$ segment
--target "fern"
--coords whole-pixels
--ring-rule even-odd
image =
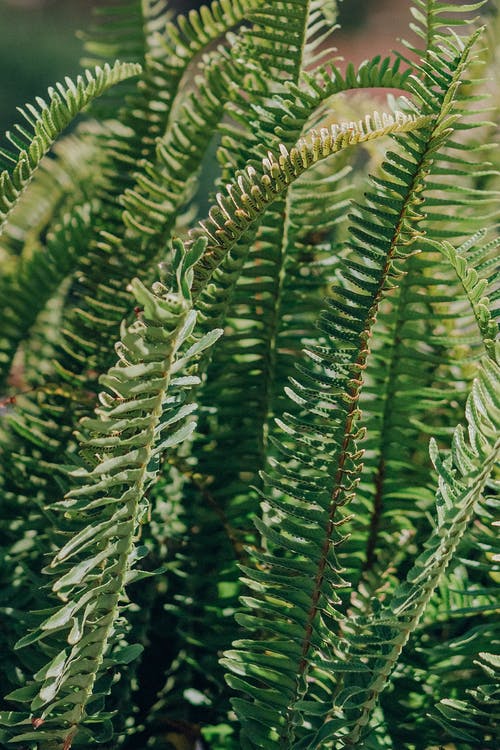
[[[359,717],[343,741],[345,746],[355,745],[359,740],[378,696],[403,647],[422,614],[437,583],[450,561],[474,511],[474,506],[480,499],[491,471],[497,462],[499,449],[497,416],[498,366],[495,360],[485,360],[467,404],[469,442],[465,437],[464,429],[459,427],[455,430],[451,457],[444,460],[439,456],[435,442],[431,442],[431,455],[438,474],[439,488],[436,499],[437,519],[436,529],[426,545],[427,549],[417,559],[408,574],[406,583],[397,590],[391,602],[374,621],[374,643],[387,643],[391,648],[378,661],[373,671],[373,675],[365,689],[368,699],[361,703],[358,692],[354,702],[359,705]],[[397,616],[399,627],[391,621],[390,613]],[[464,479],[456,477],[458,467],[467,467],[460,471]],[[485,407],[492,420],[482,418]],[[381,634],[381,641],[376,637],[378,628]]]
[[[2,202],[0,206],[2,225],[28,184],[40,161],[49,149],[56,138],[68,125],[78,113],[96,97],[102,94],[107,88],[132,75],[137,75],[141,69],[136,65],[116,62],[112,69],[107,65],[102,69],[96,68],[94,74],[89,71],[74,84],[70,79],[66,79],[66,86],[59,84],[56,89],[49,89],[49,105],[42,98],[37,101],[37,107],[30,104],[26,105],[26,110],[20,110],[29,125],[28,130],[21,126],[16,126],[16,133],[10,133],[11,143],[20,154],[16,157],[7,152],[2,152],[3,159],[15,163],[13,168],[2,172],[0,179]]]
[[[220,0],[176,18],[164,0],[132,0],[104,5],[84,44],[93,72],[49,90],[49,100],[24,109],[29,126],[16,129],[0,185],[3,214],[0,358],[4,398],[1,407],[0,644],[5,695],[0,712],[0,744],[13,750],[67,750],[101,745],[118,749],[187,747],[304,749],[473,747],[493,749],[497,730],[497,553],[493,472],[498,461],[498,239],[494,234],[498,178],[482,102],[487,55],[476,20],[483,3],[464,5],[435,0],[416,0],[411,27],[418,41],[393,54],[342,65],[334,51],[337,3],[312,0]],[[63,129],[81,112],[83,121],[72,135],[60,138]],[[381,104],[385,88],[398,93]]]
[[[144,308],[140,319],[124,331],[118,349],[119,361],[101,381],[108,390],[100,395],[101,406],[93,419],[84,420],[81,427],[84,433],[82,453],[91,464],[91,469],[78,469],[72,474],[83,486],[70,491],[61,505],[68,517],[81,519],[82,528],[59,549],[50,566],[59,575],[51,588],[65,604],[47,616],[36,630],[18,643],[18,648],[36,641],[43,643],[43,650],[52,655],[66,639],[68,645],[35,674],[35,685],[12,692],[10,700],[19,701],[31,694],[31,710],[46,715],[43,729],[36,734],[22,732],[13,741],[39,739],[49,741],[57,739],[69,747],[82,719],[100,673],[105,667],[104,658],[120,635],[119,611],[126,583],[133,577],[132,565],[141,554],[133,543],[145,511],[144,494],[156,476],[159,454],[187,438],[196,425],[192,420],[193,404],[183,405],[183,389],[197,383],[196,376],[180,374],[191,358],[213,343],[221,332],[217,330],[193,342],[191,337],[196,321],[196,312],[190,305],[190,270],[203,248],[200,241],[184,258],[178,250],[173,262],[178,287],[172,291],[157,289],[153,295],[137,281],[132,284],[136,300]],[[67,724],[64,734],[57,728]]]

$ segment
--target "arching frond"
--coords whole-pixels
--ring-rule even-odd
[[[428,122],[427,118],[399,113],[395,116],[375,113],[363,121],[334,125],[329,129],[322,129],[320,133],[314,133],[309,140],[305,139],[289,152],[284,146],[279,157],[270,153],[263,163],[262,174],[257,174],[254,168],[249,168],[238,177],[235,184],[228,186],[226,194],[217,195],[218,206],[212,210],[208,221],[203,224],[203,233],[210,237],[211,242],[196,269],[194,290],[205,285],[230,249],[257,218],[289,185],[311,165],[347,147],[393,133],[406,131],[425,126]]]
[[[88,70],[74,82],[67,78],[65,83],[49,89],[49,103],[39,98],[35,106],[30,104],[20,110],[29,126],[17,126],[15,133],[7,134],[18,154],[2,153],[3,159],[12,162],[14,166],[3,171],[0,176],[0,220],[2,225],[28,184],[40,161],[50,148],[56,138],[69,124],[82,109],[111,86],[140,72],[139,65],[116,62],[113,67],[107,65],[92,72]]]

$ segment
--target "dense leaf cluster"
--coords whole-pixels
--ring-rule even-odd
[[[48,98],[20,110],[26,122],[10,135],[0,180],[1,275],[0,405],[0,644],[3,696],[0,711],[0,745],[13,750],[64,750],[97,746],[129,750],[182,748],[314,750],[493,749],[499,740],[498,561],[495,477],[499,451],[498,237],[493,236],[498,175],[491,162],[490,125],[481,113],[484,69],[491,56],[476,18],[484,4],[414,0],[411,42],[394,55],[341,66],[334,53],[336,0],[220,0],[176,18],[165,0],[129,0],[107,4],[85,42],[90,70],[49,90]],[[82,112],[73,134],[61,133]]]

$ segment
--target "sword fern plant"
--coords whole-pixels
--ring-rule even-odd
[[[494,749],[499,738],[498,557],[495,547],[494,469],[498,460],[500,407],[497,332],[497,173],[492,162],[491,125],[481,112],[489,44],[476,19],[484,4],[413,0],[412,39],[399,52],[344,66],[334,54],[336,2],[315,0],[223,0],[175,18],[164,0],[133,0],[108,5],[86,41],[88,70],[20,110],[25,122],[10,134],[0,178],[2,325],[0,335],[1,416],[0,639],[3,700],[0,716],[1,747],[23,750],[186,748],[311,750]],[[62,131],[83,111],[71,134]]]

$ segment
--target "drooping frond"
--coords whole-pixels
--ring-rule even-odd
[[[94,99],[115,84],[139,73],[140,69],[139,65],[116,62],[113,67],[106,65],[102,68],[97,68],[92,72],[88,70],[74,82],[67,78],[64,84],[57,84],[55,88],[49,88],[49,103],[37,98],[36,106],[29,104],[20,110],[29,126],[16,126],[16,132],[7,135],[18,154],[2,153],[3,159],[12,162],[14,166],[3,171],[0,176],[0,218],[1,226],[29,183],[40,161],[50,148],[58,135],[65,129],[78,113]]]

